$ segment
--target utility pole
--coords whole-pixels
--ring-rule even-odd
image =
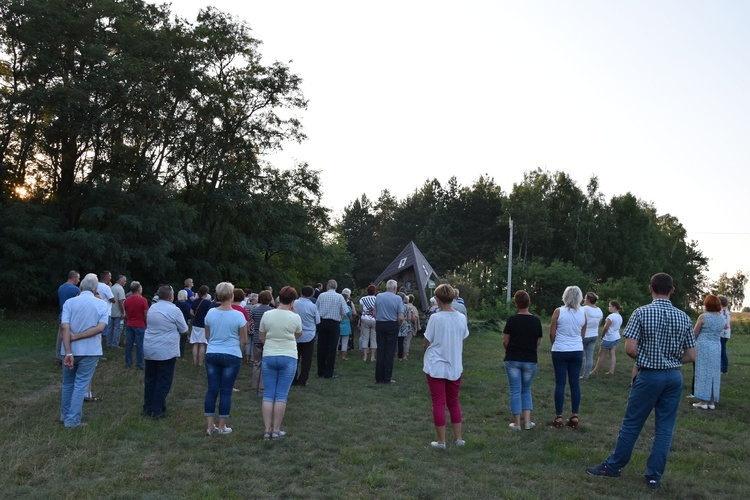
[[[509,240],[508,263],[507,290],[507,303],[510,303],[511,299],[511,282],[512,276],[513,240],[513,221],[510,212],[508,212],[509,218]]]

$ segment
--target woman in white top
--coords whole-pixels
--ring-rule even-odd
[[[285,436],[285,432],[280,430],[287,404],[287,397],[297,369],[297,362],[298,356],[296,339],[302,336],[302,324],[300,316],[294,312],[294,302],[298,297],[296,290],[288,285],[280,290],[277,307],[264,313],[259,324],[260,339],[263,344],[263,360],[262,369],[265,388],[261,410],[265,427],[264,440],[276,440]]]
[[[583,310],[586,317],[587,324],[586,333],[583,342],[585,358],[583,372],[580,378],[585,379],[589,378],[593,365],[593,356],[597,340],[599,336],[598,328],[603,318],[603,314],[600,308],[595,305],[598,300],[598,296],[593,292],[589,292],[585,295]]]
[[[599,371],[603,364],[604,360],[605,352],[609,354],[610,362],[610,367],[606,375],[614,375],[616,360],[615,352],[620,340],[620,331],[623,321],[620,314],[621,306],[618,301],[611,301],[609,304],[609,310],[610,314],[607,318],[602,333],[602,341],[595,369],[590,373],[593,375]]]
[[[359,322],[360,328],[360,344],[363,354],[363,361],[367,361],[369,352],[371,355],[370,362],[375,362],[377,349],[376,334],[375,330],[376,320],[374,316],[374,312],[375,298],[377,290],[376,286],[371,284],[367,288],[368,295],[361,298],[359,302],[360,306],[360,318]]]
[[[440,310],[431,317],[425,332],[425,346],[423,370],[426,374],[433,405],[433,418],[439,440],[430,443],[433,448],[445,450],[446,419],[445,410],[447,406],[450,415],[456,446],[462,446],[466,443],[461,438],[462,418],[458,395],[461,383],[462,368],[462,353],[465,340],[469,334],[466,317],[453,309],[452,304],[455,294],[454,290],[450,285],[442,284],[435,289],[434,295],[437,300]]]
[[[569,427],[577,428],[579,421],[578,415],[581,396],[579,376],[583,359],[583,341],[586,331],[586,317],[580,305],[583,299],[581,289],[576,286],[570,286],[565,289],[562,298],[564,306],[555,310],[551,319],[550,332],[550,338],[552,345],[551,353],[555,375],[555,392],[554,396],[556,412],[556,416],[553,422],[553,426],[559,428],[563,426],[562,410],[564,405],[566,377],[570,385],[572,410],[571,415],[567,422]]]

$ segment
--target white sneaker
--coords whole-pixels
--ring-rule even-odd
[[[514,431],[521,431],[521,426],[516,426],[514,422],[512,422],[509,424],[509,428]]]
[[[461,439],[455,441],[455,445],[458,447],[463,447],[465,444],[466,443],[465,440]]]
[[[529,422],[524,425],[525,430],[530,430],[534,428],[535,428],[536,424],[532,422]]]
[[[441,450],[445,450],[446,448],[446,444],[444,443],[440,443],[436,441],[434,441],[430,443],[432,447]]]
[[[690,399],[694,399],[697,397],[692,394],[689,395],[685,398]]]

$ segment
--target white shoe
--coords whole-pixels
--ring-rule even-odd
[[[225,429],[218,429],[217,432],[221,435],[228,434],[232,433],[232,428],[228,427],[223,428]]]
[[[429,444],[433,447],[433,448],[441,450],[445,450],[446,448],[446,444],[444,443],[440,443],[436,441],[434,441]]]
[[[526,430],[530,430],[534,428],[535,428],[536,424],[532,422],[528,422],[530,423],[526,423],[524,427],[525,429]]]
[[[690,399],[694,399],[697,397],[692,394],[689,395],[685,398]]]
[[[715,410],[715,405],[713,404],[709,404],[693,403],[693,407],[700,409],[707,410]]]
[[[515,423],[511,422],[509,425],[509,428],[514,431],[521,431],[521,426],[516,426]]]
[[[465,444],[466,443],[465,440],[461,439],[455,441],[455,445],[458,447],[463,447]]]

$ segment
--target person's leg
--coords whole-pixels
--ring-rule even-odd
[[[682,376],[679,370],[664,370],[659,374],[663,380],[661,393],[654,406],[654,438],[651,451],[647,461],[646,479],[660,481],[665,469],[667,459],[673,436],[677,413],[679,406],[683,382]]]
[[[253,391],[260,392],[264,388],[262,375],[263,355],[263,346],[260,344],[253,344],[253,356],[252,354],[253,367],[251,387]]]
[[[184,360],[186,345],[188,335],[189,334],[185,333],[184,334],[180,334],[179,344],[180,358]]]
[[[79,425],[81,421],[84,398],[97,366],[99,356],[81,356],[74,360],[74,369],[75,373],[73,387],[67,414],[65,418],[65,427],[75,427]],[[67,366],[62,369],[68,370]]]
[[[302,344],[302,357],[301,370],[300,375],[298,381],[299,385],[306,385],[308,381],[309,375],[311,368],[315,344],[314,340],[310,341]]]
[[[462,414],[459,401],[459,394],[461,382],[461,377],[457,381],[444,380],[445,388],[446,406],[447,406],[450,416],[456,442],[462,439]]]
[[[317,373],[318,377],[323,377],[325,373],[325,368],[327,348],[327,336],[325,327],[321,322],[316,326],[317,340]]]
[[[413,338],[414,334],[410,331],[407,335],[404,340],[404,360],[408,360],[410,350],[410,346],[412,338]]]
[[[342,353],[342,360],[344,360],[348,359],[347,354],[348,349],[349,339],[350,336],[346,335],[342,336],[340,336],[341,349]]]
[[[386,344],[385,352],[382,353],[385,359],[383,360],[384,364],[384,370],[383,374],[384,382],[388,383],[391,382],[395,355],[396,355],[396,351],[398,335],[398,326],[397,322],[392,322],[390,326],[390,331],[387,332],[385,340]]]
[[[533,408],[532,396],[531,391],[532,383],[537,371],[537,364],[535,363],[528,362],[522,364],[521,371],[521,403],[524,419],[524,423],[527,425],[531,424],[531,412]]]
[[[727,374],[728,370],[728,363],[727,348],[726,350],[728,339],[723,337],[720,338],[721,346],[721,373]],[[58,351],[59,353],[59,348]]]
[[[506,374],[508,379],[510,403],[510,409],[514,419],[514,425],[518,427],[520,424],[520,420],[522,408],[522,404],[521,391],[522,387],[521,380],[521,369],[519,366],[519,362],[513,361],[505,361],[504,363]]]
[[[192,346],[192,350],[194,366],[198,366],[198,360],[199,344],[197,343],[193,343]]]
[[[440,444],[445,444],[445,435],[446,417],[445,413],[446,403],[446,388],[443,379],[436,379],[426,375],[432,402],[432,406],[433,420],[438,438],[437,442]]]
[[[404,351],[404,341],[405,337],[401,336],[397,336],[397,356],[399,361],[403,361]]]
[[[136,336],[135,334],[136,352],[136,358],[137,366],[140,370],[144,368],[144,353],[143,349],[145,333],[145,328],[135,328]]]
[[[204,415],[207,419],[207,428],[209,432],[213,432],[213,418],[216,412],[216,404],[219,393],[222,366],[220,364],[220,358],[215,354],[207,354],[205,366],[207,379],[207,389],[204,401]]]
[[[386,356],[381,353],[381,355],[377,357],[376,361],[375,376],[376,383],[382,383],[386,382],[384,378],[385,374],[385,362]],[[376,327],[376,336],[377,344],[383,347],[386,343],[386,334],[387,328],[385,322],[377,322]]]
[[[128,326],[126,329],[125,359],[125,364],[128,368],[132,367],[133,363],[133,355],[132,351],[135,340],[135,333],[133,327]]]
[[[608,374],[613,375],[615,374],[616,358],[616,346],[611,349],[610,350],[610,366]]]
[[[583,361],[583,351],[569,352],[568,374],[568,378],[571,389],[571,394],[572,414],[576,416],[579,412],[581,397],[580,382],[579,375]]]
[[[226,354],[222,354],[223,359],[222,368],[220,372],[219,392],[220,396],[219,407],[219,429],[224,430],[226,426],[226,421],[230,416],[233,389],[241,364],[242,358]]]
[[[273,430],[273,415],[274,403],[269,401],[263,401],[261,407],[262,416],[264,424],[264,427],[267,438],[271,437],[271,433]]]
[[[602,348],[600,347],[595,368],[591,371],[590,375],[593,375],[599,372],[602,367],[607,349]]]
[[[62,349],[61,328],[61,324],[62,323],[58,322],[58,327],[56,339],[56,345],[55,356],[58,361],[61,362],[64,360],[64,356],[65,355],[61,354]]]
[[[156,385],[152,407],[153,417],[158,418],[166,417],[166,399],[171,389],[173,380],[176,361],[177,357],[168,360],[158,361]]]
[[[153,360],[145,360],[144,383],[144,400],[143,404],[142,415],[147,416],[154,416],[154,406],[158,366],[158,362]]]
[[[371,362],[375,362],[378,345],[377,339],[376,324],[376,320],[367,319],[362,321],[362,325],[363,331],[368,329],[367,338],[369,341],[369,345],[371,358]],[[368,345],[366,342],[365,347]]]
[[[328,333],[327,351],[325,359],[325,363],[324,378],[332,378],[334,374],[336,355],[336,350],[340,334],[340,323],[333,320],[322,320],[329,322],[326,326]]]
[[[281,426],[287,404],[287,400],[289,391],[296,367],[296,359],[285,356],[279,356],[279,368],[277,380],[276,394],[273,412],[273,431],[278,432]]]
[[[113,347],[114,329],[115,331],[117,321],[116,320],[117,318],[110,316],[107,328],[104,333],[106,347]]]
[[[206,343],[199,343],[198,358],[198,362],[199,366],[203,365],[205,361],[205,360],[207,345]]]
[[[564,403],[566,379],[567,375],[567,363],[565,359],[565,353],[556,351],[551,353],[555,378],[555,388],[554,395],[555,411],[557,416],[563,415],[562,414]]]
[[[70,406],[74,390],[77,366],[75,363],[72,369],[62,365],[62,385],[61,396],[60,417],[60,421],[64,423],[70,412]]]
[[[646,420],[659,397],[662,391],[662,383],[659,375],[661,371],[641,371],[636,378],[631,389],[621,427],[618,436],[614,451],[605,461],[606,465],[617,472],[627,465],[631,457],[634,446]],[[679,370],[674,372],[679,374]]]
[[[591,337],[587,337],[583,339],[584,350],[585,356],[585,362],[583,372],[580,378],[588,379],[590,375],[592,369],[594,352],[596,343],[598,337],[595,336]]]

